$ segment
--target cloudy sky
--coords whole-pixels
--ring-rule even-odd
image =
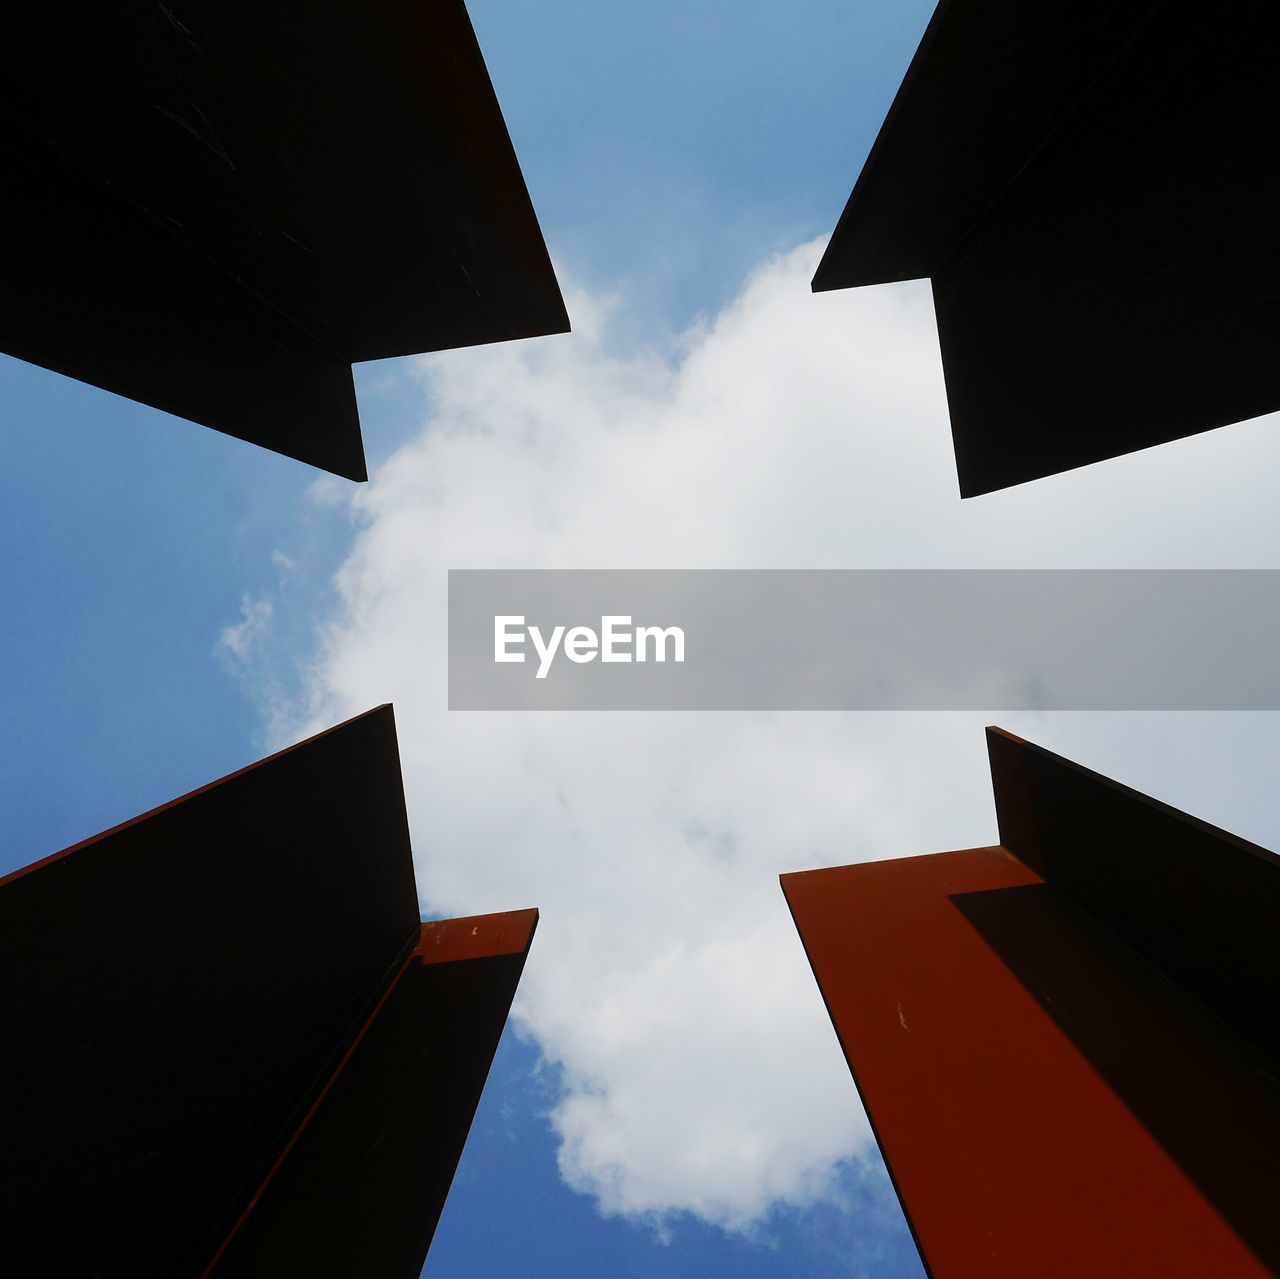
[[[0,438],[3,873],[372,705],[395,702],[424,914],[470,913],[538,905],[543,917],[515,1009],[425,1274],[917,1275],[920,1271],[776,883],[779,871],[990,843],[995,837],[981,726],[991,720],[1265,845],[1280,844],[1271,715],[450,714],[446,709],[445,592],[448,568],[1279,567],[1275,422],[1266,418],[981,499],[958,500],[929,289],[921,283],[812,297],[807,282],[928,16],[923,0],[771,5],[472,0],[470,7],[570,307],[572,335],[367,366],[358,375],[372,481],[359,487],[13,361],[0,363],[6,429]]]

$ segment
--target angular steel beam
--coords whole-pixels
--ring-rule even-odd
[[[0,1021],[4,1026],[5,1140],[0,1146],[0,1248],[13,1273],[54,1276],[345,1275],[417,1277],[452,1177],[533,935],[536,911],[420,924],[391,707],[382,707],[150,813],[0,880]]]
[[[288,0],[129,0],[75,8],[27,6],[12,17],[0,55],[0,224],[0,350],[359,481],[366,473],[350,365],[361,361],[568,330],[568,318],[501,114],[462,0],[330,0],[319,4]]]
[[[1280,858],[1026,742],[992,728],[988,735],[1002,844],[996,846],[782,876],[785,895],[923,1258],[934,1276],[1263,1276],[1280,1270],[1280,1225],[1273,1206],[1280,1183],[1280,1071],[1274,994],[1280,974]]]
[[[1265,0],[1230,0],[1207,7],[1178,0],[941,0],[816,274],[815,291],[931,276],[962,496],[977,495],[1280,409],[1280,265],[1273,212],[1280,200],[1280,100],[1274,92],[1273,50],[1280,39],[1280,9]]]

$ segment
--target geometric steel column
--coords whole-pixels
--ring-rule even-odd
[[[1280,857],[997,729],[987,730],[1001,842],[996,846],[782,876],[784,893],[925,1264],[934,1276],[1263,1276],[1280,1270],[1280,1004]]]
[[[423,924],[417,945],[313,1112],[308,1116],[206,1274],[218,1277],[300,1275],[418,1278],[445,1201],[532,939],[538,912],[527,910]]]
[[[961,494],[980,494],[1280,409],[1280,257],[1273,224],[1280,199],[1280,96],[1275,93],[1274,51],[1280,42],[1280,8],[1267,0],[1227,0],[1213,5],[1137,0],[941,0],[814,277],[815,291],[929,277],[932,282]]]
[[[568,318],[485,65],[462,0],[253,0],[129,0],[71,7],[23,5],[8,19],[0,59],[0,350],[356,480],[366,475],[351,369],[354,362],[565,331]]]
[[[324,1276],[417,1277],[428,1249],[529,949],[537,911],[420,923],[392,712],[386,705],[0,881],[0,1012],[5,1130],[0,1152],[0,1241],[6,1272],[26,1276]]]

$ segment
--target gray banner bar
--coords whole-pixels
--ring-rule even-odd
[[[449,705],[451,710],[1271,710],[1280,709],[1280,570],[860,570],[856,571],[456,570],[449,573]]]

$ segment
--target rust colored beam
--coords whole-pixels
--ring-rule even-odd
[[[268,1279],[290,1272],[331,1279],[360,1275],[388,1279],[417,1279],[442,1209],[537,926],[536,910],[423,923],[415,948],[317,1102],[206,1272],[210,1279]]]
[[[0,264],[6,284],[0,303],[0,350],[358,481],[367,474],[351,371],[354,362],[564,331],[569,322],[507,130],[462,0],[256,0],[132,0],[70,9],[26,4],[10,19],[0,57]]]
[[[1230,1026],[1270,1056],[1280,1061],[1280,1017],[1268,1014],[1280,985],[1280,878],[1274,853],[1001,730],[988,728],[987,740],[1001,845],[1086,910]]]
[[[1275,1032],[1274,999],[1248,1006],[1221,991],[1274,989],[1275,947],[1266,945],[1280,919],[1280,859],[1006,733],[988,730],[1003,845],[782,876],[784,892],[924,1261],[936,1279],[966,1276],[1263,1276],[1280,1270],[1280,1232],[1273,1206],[1280,1183],[1280,1068],[1265,1047]],[[1199,970],[1216,937],[1234,932],[1244,938]]]
[[[444,1201],[530,942],[537,912],[420,924],[392,710],[382,707],[0,881],[0,1021],[4,1026],[5,1139],[0,1150],[0,1240],[6,1265],[22,1275],[183,1276],[293,1272],[290,1261],[345,1225],[345,1252],[331,1238],[328,1256],[345,1258],[345,1272],[310,1258],[307,1274],[416,1275]],[[288,1195],[302,1178],[309,1201],[329,1203],[324,1222]]]

